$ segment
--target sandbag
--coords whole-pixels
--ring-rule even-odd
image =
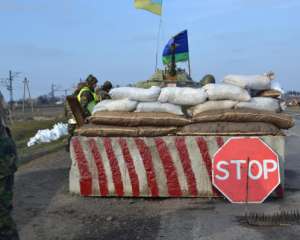
[[[151,102],[147,103],[140,103],[138,104],[135,112],[160,112],[169,113],[177,115],[184,115],[182,111],[181,106],[176,105],[169,103]]]
[[[124,99],[128,98],[129,99],[134,101],[147,102],[152,102],[157,101],[161,91],[160,87],[154,86],[152,86],[152,87],[148,89],[132,87],[124,87],[116,88],[112,89],[109,93],[111,97],[113,100]]]
[[[207,92],[209,100],[224,100],[243,101],[248,101],[252,98],[251,97],[247,90],[244,89],[233,85],[225,84],[208,84],[203,87],[203,89]]]
[[[269,90],[265,90],[261,91],[258,93],[258,97],[267,97],[278,98],[283,94],[280,91],[271,89]]]
[[[138,103],[138,102],[127,99],[124,99],[120,100],[104,100],[100,102],[95,106],[92,114],[96,113],[97,112],[113,111],[124,112],[130,112],[135,110]]]
[[[277,99],[266,97],[253,97],[250,102],[241,102],[236,105],[236,109],[245,108],[258,110],[267,111],[278,112],[281,110],[279,102]]]
[[[182,88],[176,87],[167,87],[162,89],[159,97],[158,101],[162,103],[170,103],[178,105],[189,106],[193,106],[199,104],[200,104],[206,101],[208,96],[207,95],[202,89],[198,89],[186,87]]]
[[[193,123],[204,122],[262,122],[271,123],[281,129],[288,129],[293,127],[295,123],[294,119],[290,115],[282,113],[276,113],[264,111],[255,110],[251,109],[233,109],[229,110],[225,110],[211,111],[201,113],[192,118]]]
[[[153,137],[164,136],[175,135],[177,131],[177,127],[127,127],[113,126],[97,125],[89,124],[75,130],[75,135],[90,137]]]
[[[208,101],[202,104],[200,104],[190,108],[187,112],[188,112],[189,116],[194,116],[202,112],[213,110],[231,109],[239,102],[235,101],[229,100],[224,100],[222,101]]]
[[[204,123],[197,123],[185,126],[176,134],[181,135],[190,136],[201,135],[215,135],[238,136],[242,136],[275,135],[283,135],[282,131],[277,127],[271,123],[259,122],[242,122],[244,123],[236,122],[206,122]]]
[[[275,77],[273,73],[267,73],[263,75],[229,75],[225,76],[224,81],[224,83],[235,85],[242,88],[246,88],[256,90],[265,90],[270,89],[271,85],[271,81],[276,78]]]
[[[90,117],[89,120],[92,123],[101,125],[105,125],[124,126],[128,127],[145,126],[183,126],[191,123],[191,120],[184,117],[173,114],[167,113],[138,113],[132,112],[134,113],[124,112],[97,112]]]

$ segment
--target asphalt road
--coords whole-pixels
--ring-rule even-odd
[[[233,205],[222,199],[214,200],[192,199],[127,199],[105,198],[84,198],[69,194],[68,189],[68,174],[70,162],[69,156],[64,150],[32,161],[21,167],[16,175],[15,194],[15,207],[14,214],[22,240],[70,240],[127,239],[167,239],[174,240],[178,239],[221,240],[249,240],[272,239],[281,240],[300,239],[300,225],[295,224],[273,227],[256,227],[250,226],[241,221],[241,217],[247,212],[273,213],[283,209],[300,209],[300,158],[299,154],[300,138],[300,123],[298,122],[296,127],[289,132],[287,137],[286,170],[286,191],[284,199],[268,199],[266,203],[259,205]]]

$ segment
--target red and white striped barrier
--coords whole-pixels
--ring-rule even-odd
[[[71,151],[72,166],[70,172],[70,191],[84,196],[100,196],[105,197],[109,196],[126,197],[217,197],[221,195],[214,188],[211,181],[212,165],[212,158],[217,151],[229,137],[179,137],[175,136],[151,138],[108,138],[96,137],[72,137],[71,147]],[[280,157],[282,184],[284,181],[284,137],[280,136],[267,136],[262,138],[271,148],[275,150]],[[278,195],[283,194],[283,187],[277,189]]]

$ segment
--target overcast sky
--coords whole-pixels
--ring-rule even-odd
[[[0,78],[7,78],[9,70],[21,72],[20,77],[15,81],[16,93],[16,98],[21,98],[22,86],[21,82],[26,75],[30,81],[32,91],[35,96],[48,93],[53,82],[62,89],[71,88],[80,78],[84,78],[90,73],[96,75],[100,81],[110,80],[115,84],[124,85],[141,80],[146,80],[153,73],[155,65],[155,58],[156,40],[159,21],[159,17],[148,12],[140,10],[136,10],[133,6],[133,0],[106,1],[102,0],[0,0]],[[259,74],[271,70],[275,72],[278,80],[285,89],[300,89],[299,77],[300,59],[300,0],[164,0],[163,19],[163,26],[160,41],[160,54],[169,37],[185,29],[189,30],[189,36],[192,73],[194,80],[199,80],[205,73],[213,73],[220,82],[226,74],[232,73],[243,74]],[[7,92],[1,84],[1,89],[7,97]]]

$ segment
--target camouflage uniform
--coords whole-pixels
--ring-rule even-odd
[[[112,83],[109,81],[105,81],[103,85],[102,85],[100,89],[98,89],[98,93],[96,89],[96,93],[99,97],[100,95],[101,100],[104,100],[111,99],[111,96],[109,95],[109,91],[113,88]]]
[[[96,96],[95,89],[98,81],[93,75],[89,75],[86,80],[86,86],[82,88],[78,95],[77,94],[80,103],[84,111],[85,116],[87,117],[91,115],[91,109],[89,109],[89,105],[93,104],[94,105],[102,99],[99,98],[98,100],[97,94]]]
[[[107,100],[111,99],[111,97],[107,91],[100,89],[97,91],[96,92],[96,93],[99,97],[100,95],[101,100]]]
[[[16,147],[12,139],[8,128],[6,127],[4,106],[0,98],[0,240],[15,240],[19,239],[17,231],[16,226],[11,216],[13,191],[14,178],[14,174],[16,170],[16,164],[17,158]]]

